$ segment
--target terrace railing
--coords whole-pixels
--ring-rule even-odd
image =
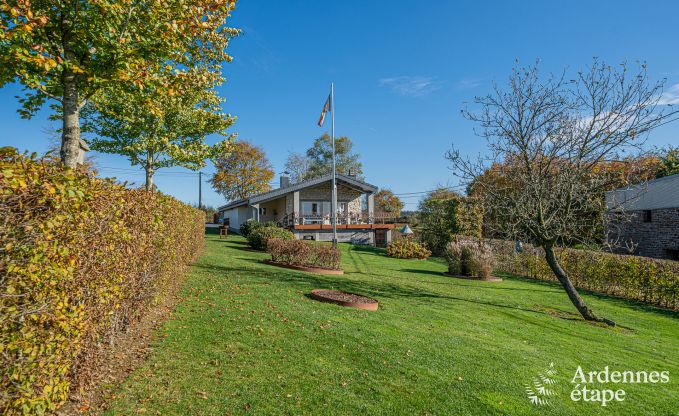
[[[376,213],[369,215],[365,212],[360,213],[338,213],[337,218],[338,225],[372,224],[377,223],[384,223],[394,219],[394,215],[390,213]],[[295,225],[331,225],[331,218],[330,214],[324,214],[302,213],[296,212],[287,215],[280,220],[278,224],[283,227],[291,227]]]

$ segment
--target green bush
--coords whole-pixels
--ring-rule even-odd
[[[339,250],[326,243],[318,243],[314,244],[301,240],[288,240],[277,238],[268,239],[267,246],[267,250],[272,256],[272,261],[290,265],[308,267],[313,267],[326,269],[339,270],[341,265],[341,256]]]
[[[239,231],[242,236],[247,238],[253,230],[257,228],[262,226],[262,223],[259,222],[253,219],[251,219],[242,223],[239,228]]]
[[[426,259],[431,255],[431,251],[427,249],[425,245],[419,243],[409,238],[401,238],[394,241],[388,245],[387,250],[388,256],[397,258],[408,259]]]
[[[418,231],[418,240],[426,244],[429,249],[436,255],[443,255],[447,244],[457,235],[481,236],[483,220],[483,207],[479,199],[468,197],[463,197],[452,192],[435,192],[431,194],[420,203],[420,207]]]
[[[277,227],[276,223],[272,221],[267,222],[263,222],[263,223],[253,219],[250,219],[241,224],[239,231],[242,236],[247,238],[251,232],[258,228],[263,227]]]
[[[679,309],[679,262],[627,255],[621,255],[604,252],[570,249],[563,249],[556,251],[561,263],[576,287],[614,296],[643,302],[673,309]],[[524,252],[516,253],[513,241],[491,240],[490,242],[496,254],[497,261],[496,270],[542,280],[555,281],[557,280],[547,263],[542,249],[524,243]]]
[[[247,237],[248,243],[252,248],[262,250],[266,249],[267,240],[273,238],[277,238],[285,240],[293,240],[294,236],[292,232],[274,225],[265,224],[253,229]]]
[[[144,313],[148,306],[163,296],[174,286],[182,271],[201,252],[204,242],[204,214],[168,196],[139,190],[132,190],[80,170],[65,170],[58,164],[6,152],[0,154],[0,242],[0,404],[3,414],[41,414],[51,412],[66,400],[69,390],[87,384],[89,376],[97,372],[100,346]]]
[[[493,270],[494,258],[491,247],[480,239],[468,239],[460,238],[448,243],[445,254],[448,264],[448,273],[455,275],[474,277],[484,279],[490,278]]]

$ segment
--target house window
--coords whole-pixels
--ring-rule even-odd
[[[679,249],[666,249],[667,257],[672,260],[678,261],[679,259]]]
[[[327,201],[320,201],[316,202],[308,201],[304,201],[302,204],[302,215],[313,215],[317,216],[324,215],[330,216],[332,213],[332,207],[331,202]],[[343,214],[347,212],[347,202],[338,202],[337,207],[338,214]]]
[[[266,215],[267,210],[266,207],[260,207],[259,210],[259,214],[262,215]]]
[[[647,223],[651,223],[652,221],[652,211],[650,210],[644,210],[643,213],[643,222]]]
[[[317,202],[306,202],[306,201],[302,203],[302,213],[305,215],[319,215],[320,213],[320,204]]]

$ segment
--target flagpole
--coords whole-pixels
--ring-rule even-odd
[[[332,148],[332,203],[331,201],[333,236],[332,244],[335,249],[337,246],[337,196],[336,173],[335,141],[334,122],[334,82],[331,82],[331,95],[330,99],[331,101],[330,105],[331,113],[331,126]]]

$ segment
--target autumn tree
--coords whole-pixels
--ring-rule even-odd
[[[304,180],[315,178],[328,174],[332,172],[332,137],[326,133],[315,140],[312,147],[308,149],[306,153],[309,163],[308,170],[303,176]],[[363,171],[359,156],[352,151],[353,145],[352,140],[344,135],[335,139],[336,173],[362,177]]]
[[[377,213],[389,213],[395,216],[399,216],[402,209],[403,209],[404,205],[398,196],[394,195],[390,189],[384,188],[378,191],[374,196],[374,202]]]
[[[496,164],[495,180],[475,182],[484,198],[486,211],[497,219],[495,225],[500,233],[511,238],[529,242],[543,249],[547,263],[577,309],[586,320],[612,322],[598,317],[584,302],[561,264],[557,249],[567,242],[579,241],[588,245],[593,229],[602,223],[607,208],[602,195],[617,181],[617,174],[610,169],[597,169],[605,160],[621,160],[621,152],[640,151],[648,133],[659,125],[673,119],[677,111],[657,107],[663,83],[650,83],[643,64],[633,73],[624,65],[612,67],[595,59],[592,65],[571,77],[559,76],[542,77],[537,66],[515,68],[505,89],[495,85],[493,93],[474,99],[475,108],[462,111],[465,117],[481,125],[480,134],[488,143],[489,155],[477,160],[465,159],[454,149],[447,153],[455,172],[469,183],[483,174],[489,166]]]
[[[263,150],[259,146],[254,146],[246,141],[236,141],[230,148],[228,152],[216,156],[213,160],[217,170],[211,179],[211,184],[215,190],[229,200],[243,199],[258,193],[269,191],[271,187],[269,183],[273,179],[274,173],[271,163],[267,159]]]
[[[672,175],[679,174],[679,147],[669,147],[660,152],[660,159],[659,168],[656,175],[658,178],[667,176]]]
[[[22,117],[31,118],[49,99],[62,123],[61,160],[67,166],[72,167],[76,165],[80,142],[80,112],[89,100],[103,88],[118,84],[143,89],[151,86],[158,89],[168,87],[159,81],[163,68],[190,68],[198,65],[214,71],[220,71],[220,63],[232,59],[225,51],[229,40],[240,32],[226,26],[226,21],[235,6],[235,0],[173,0],[165,1],[143,0],[91,1],[0,0],[0,86],[9,82],[18,82],[24,86],[26,92],[20,100]]]
[[[660,159],[654,155],[626,156],[619,160],[606,160],[596,163],[592,168],[591,175],[604,175],[609,179],[606,191],[611,190],[646,181],[655,177],[660,165]],[[504,173],[512,169],[512,164],[520,163],[516,157],[508,157],[503,161],[494,163],[485,169],[483,173],[473,178],[467,188],[467,194],[480,199],[484,199],[484,189],[490,187],[494,189],[505,189],[509,190],[522,186],[521,182],[511,183],[513,177]],[[502,227],[497,226],[497,221],[503,221],[503,212],[496,210],[489,210],[484,217],[484,234],[494,238],[512,238],[511,235],[501,235]],[[603,242],[605,225],[599,211],[599,206],[596,206],[596,210],[590,213],[589,217],[602,219],[602,222],[588,230],[581,230],[590,233],[589,237],[583,239],[581,235],[576,241],[561,241],[567,245],[579,244],[584,240],[592,242]],[[602,205],[604,201],[604,193],[599,196]],[[589,181],[589,176],[582,179]]]
[[[207,135],[218,134],[229,139],[233,138],[224,131],[233,123],[233,117],[222,112],[221,101],[214,89],[221,81],[222,77],[200,68],[193,68],[165,74],[162,79],[170,88],[149,87],[142,89],[124,86],[109,87],[102,90],[83,110],[83,130],[97,134],[91,141],[92,149],[100,152],[119,154],[127,157],[131,164],[141,166],[146,172],[146,190],[153,190],[153,177],[158,169],[176,166],[197,170],[205,166],[205,161],[220,153],[228,151],[229,141],[222,141],[211,147],[205,141]],[[182,94],[176,93],[181,88]]]
[[[455,235],[462,235],[480,237],[483,215],[480,204],[476,198],[465,197],[450,189],[443,187],[430,192],[420,202],[418,207],[419,239],[426,244],[431,251],[436,254],[442,254],[446,246]]]

